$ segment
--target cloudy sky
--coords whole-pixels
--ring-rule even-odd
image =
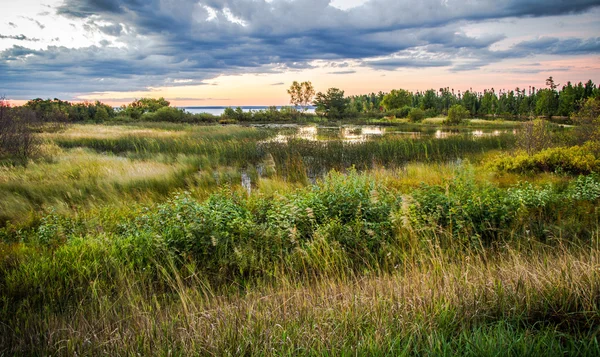
[[[592,80],[600,83],[600,0],[590,0],[235,0],[20,0],[0,3],[3,15],[0,19],[0,94],[16,101],[38,97],[77,100],[100,100],[118,105],[143,96],[164,96],[179,105],[258,105],[287,104],[286,88],[294,81],[310,80],[318,91],[337,86],[349,95],[403,88],[411,90],[446,87],[464,90],[490,88],[541,87],[550,74],[560,83]]]

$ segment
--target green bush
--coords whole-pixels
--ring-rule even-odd
[[[422,121],[425,117],[425,113],[422,109],[418,108],[412,108],[408,114],[408,117],[411,122],[418,122]]]
[[[516,202],[506,195],[505,191],[489,185],[477,186],[471,177],[465,176],[453,180],[447,187],[423,185],[420,189],[414,191],[409,200],[407,215],[413,227],[418,229],[427,228],[436,230],[441,228],[450,230],[455,237],[466,239],[474,238],[477,242],[480,238],[486,241],[497,240],[502,233],[510,228],[515,218]]]
[[[457,104],[455,104],[450,107],[448,111],[448,115],[445,121],[444,120],[444,124],[449,125],[456,125],[461,123],[463,119],[465,119],[469,117],[470,113],[468,110],[461,105]]]
[[[563,172],[573,174],[589,174],[593,172],[600,172],[600,160],[596,154],[592,143],[587,143],[583,146],[563,147],[551,148],[543,150],[533,155],[529,155],[524,152],[517,152],[517,154],[512,156],[501,156],[492,161],[489,166],[496,170],[500,171],[520,173],[541,172]]]
[[[405,106],[403,107],[398,109],[390,110],[386,113],[389,114],[390,114],[396,117],[397,118],[404,118],[408,117],[413,108],[409,106]]]

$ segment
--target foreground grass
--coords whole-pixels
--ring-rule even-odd
[[[168,282],[169,294],[159,294],[126,269],[119,272],[113,284],[114,295],[98,289],[89,301],[84,301],[63,312],[21,310],[0,325],[0,353],[30,355],[135,355],[366,355],[504,355],[508,356],[571,355],[598,355],[600,348],[597,334],[600,321],[600,253],[597,240],[589,247],[505,247],[495,252],[474,252],[457,255],[431,245],[409,251],[403,264],[390,274],[351,275],[335,273],[312,279],[298,279],[287,275],[234,292],[225,293],[208,287],[201,275],[189,270],[183,273],[169,265],[156,267]]]

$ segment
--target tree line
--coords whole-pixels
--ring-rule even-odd
[[[477,117],[485,118],[494,117],[527,119],[533,117],[562,117],[566,121],[579,111],[587,98],[600,97],[600,88],[590,80],[585,83],[574,84],[569,82],[561,86],[549,77],[544,88],[529,87],[510,90],[486,89],[480,92],[471,89],[464,91],[451,89],[449,87],[412,92],[404,89],[395,89],[391,91],[348,96],[340,88],[330,88],[325,92],[316,93],[311,82],[294,82],[288,90],[291,106],[278,108],[273,106],[263,110],[245,111],[240,108],[227,107],[221,116],[204,113],[190,113],[180,108],[172,107],[170,102],[162,98],[140,98],[116,108],[98,101],[75,103],[58,99],[32,99],[19,108],[20,116],[29,117],[35,116],[35,121],[43,123],[54,122],[72,123],[79,122],[96,122],[159,121],[189,123],[224,123],[249,122],[294,121],[305,120],[315,116],[334,120],[355,119],[368,119],[389,117],[408,118],[412,121],[419,121],[424,118],[440,116]],[[315,114],[305,113],[311,103],[315,108]]]
[[[337,88],[330,88],[324,93],[320,92],[316,94],[314,104],[318,115],[339,119],[357,117],[378,117],[385,116],[408,117],[411,111],[416,108],[420,109],[425,117],[433,117],[441,115],[448,115],[450,108],[458,104],[467,110],[470,117],[485,117],[527,118],[540,116],[548,118],[556,116],[569,118],[580,109],[587,98],[600,96],[600,88],[590,80],[585,83],[580,82],[576,84],[568,82],[559,89],[560,85],[555,82],[552,76],[546,80],[546,88],[538,88],[534,87],[522,88],[517,87],[513,90],[496,90],[492,88],[478,92],[471,89],[465,91],[450,89],[449,87],[412,92],[404,89],[395,89],[388,93],[381,92],[344,97],[344,91]]]

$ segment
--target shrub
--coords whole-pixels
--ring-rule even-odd
[[[404,106],[404,107],[397,109],[389,110],[386,114],[395,116],[397,118],[406,118],[409,114],[412,109],[412,107],[408,106]]]
[[[521,130],[519,130],[516,136],[517,139],[516,144],[518,148],[526,151],[530,155],[543,149],[550,147],[552,143],[552,136],[547,121],[539,119],[524,123]]]
[[[448,115],[445,121],[444,120],[444,124],[451,125],[456,125],[461,123],[463,119],[466,119],[470,114],[468,110],[461,105],[457,104],[451,106],[448,111]]]
[[[34,134],[34,130],[41,124],[37,119],[35,112],[27,108],[10,108],[4,101],[0,101],[0,159],[4,158],[16,163],[26,164],[28,160],[38,151],[39,145],[39,141]]]
[[[109,119],[110,119],[108,111],[103,107],[99,107],[96,112],[94,116],[94,120],[98,123],[101,123]]]
[[[581,146],[551,148],[543,150],[533,155],[529,155],[522,151],[513,156],[501,156],[492,161],[489,165],[496,170],[501,171],[521,173],[538,172],[563,172],[573,174],[588,174],[594,172],[600,172],[600,160],[595,153],[596,149],[592,143],[587,143]]]
[[[587,141],[600,141],[600,97],[592,98],[590,97],[584,102],[582,107],[578,112],[573,114],[572,119],[577,125],[574,131],[576,140],[578,144],[582,144]]]
[[[412,108],[408,114],[408,117],[411,122],[418,122],[422,121],[425,117],[425,113],[422,109],[418,108]]]
[[[182,122],[185,116],[184,110],[178,108],[170,107],[163,107],[159,109],[154,113],[154,121],[175,122]]]
[[[454,237],[461,237],[465,240],[482,238],[486,241],[496,240],[503,231],[508,229],[515,218],[513,214],[516,210],[515,203],[511,201],[504,191],[491,185],[479,186],[475,184],[472,174],[468,173],[448,183],[447,187],[438,186],[422,185],[419,189],[414,191],[408,199],[404,214],[406,215],[412,227],[418,229],[429,228],[435,230],[441,228],[449,230]],[[469,243],[467,240],[461,243]]]

